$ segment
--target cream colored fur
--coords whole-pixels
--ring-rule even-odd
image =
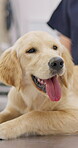
[[[18,40],[13,47],[4,52],[0,58],[0,81],[4,82],[6,84],[11,85],[13,86],[10,91],[8,97],[8,102],[6,107],[5,110],[0,113],[0,138],[3,139],[9,139],[18,137],[25,134],[49,135],[54,134],[78,134],[78,67],[73,64],[71,57],[68,51],[64,46],[60,44],[58,40],[57,40],[47,33],[37,31],[39,32],[31,32],[25,35]],[[50,100],[46,94],[38,90],[35,86],[32,80],[31,75],[32,74],[42,79],[47,79],[52,77],[52,72],[51,74],[49,68],[48,64],[49,60],[54,57],[61,57],[64,61],[64,65],[62,75],[58,75],[59,82],[61,86],[62,92],[62,96],[60,100],[61,101],[56,102],[50,101]],[[32,48],[36,48],[38,52],[30,54],[29,54],[25,52]],[[58,48],[58,50],[53,50],[53,45],[56,45]]]

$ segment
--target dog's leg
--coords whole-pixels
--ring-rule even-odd
[[[0,125],[0,139],[9,139],[18,137],[24,134],[32,134],[36,133],[35,134],[43,135],[60,134],[69,134],[76,133],[77,135],[78,131],[78,111],[72,110],[74,111],[52,111],[54,112],[49,111],[47,112],[33,111],[29,113],[23,115],[15,119],[4,123]]]
[[[15,108],[11,106],[6,108],[5,109],[5,110],[1,112],[0,113],[0,123],[2,123],[9,120],[13,119],[21,115],[21,113]]]
[[[8,100],[6,108],[5,107],[4,112],[3,110],[0,114],[0,123],[13,119],[21,115],[22,114],[24,113],[22,112],[26,112],[27,107],[22,98],[19,92],[14,88],[12,88],[9,93],[8,98]]]

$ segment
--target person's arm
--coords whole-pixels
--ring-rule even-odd
[[[71,40],[67,37],[61,34],[60,37],[60,41],[70,52],[71,50]]]

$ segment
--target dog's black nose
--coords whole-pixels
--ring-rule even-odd
[[[50,60],[48,63],[50,69],[57,70],[57,71],[62,69],[64,64],[63,60],[62,59],[58,57],[55,57],[51,59]]]

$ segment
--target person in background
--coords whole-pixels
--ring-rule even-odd
[[[55,29],[61,33],[60,36],[60,40],[63,45],[64,43],[64,47],[65,45],[70,51],[71,49],[71,55],[72,53],[73,60],[76,65],[78,64],[78,18],[77,20],[78,14],[78,0],[62,0],[52,15],[50,19],[47,24],[53,29]]]

